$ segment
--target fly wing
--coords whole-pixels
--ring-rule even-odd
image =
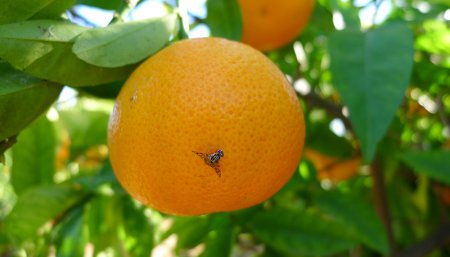
[[[191,151],[194,153],[204,160],[206,162],[208,162],[208,154],[203,153],[194,151]]]
[[[192,152],[194,153],[204,160],[206,164],[207,164],[213,168],[215,168],[214,169],[216,173],[219,177],[220,179],[221,175],[221,172],[219,163],[211,163],[209,157],[209,155],[204,153],[193,151]]]
[[[213,166],[213,167],[216,173],[219,177],[220,179],[221,175],[221,172],[219,164],[218,163]]]

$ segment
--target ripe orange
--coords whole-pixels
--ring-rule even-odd
[[[162,50],[141,64],[127,80],[118,97],[109,123],[108,136],[111,163],[117,178],[126,190],[135,198],[145,204],[166,213],[182,215],[197,215],[223,211],[229,211],[252,206],[269,198],[287,182],[295,170],[301,156],[305,132],[303,115],[297,96],[285,77],[271,61],[258,51],[240,43],[218,38],[205,38],[179,41]],[[210,154],[223,149],[224,155],[219,161],[221,176],[193,151]]]
[[[284,46],[290,42],[301,33],[306,25],[313,10],[314,4],[314,0],[285,0],[281,1],[267,0],[239,0],[243,22],[242,42],[246,43],[262,51],[269,51]]]
[[[317,175],[319,180],[329,180],[336,183],[341,181],[346,180],[356,174],[358,168],[361,163],[361,157],[354,157],[348,160],[343,160],[323,154],[314,150],[310,149],[306,149],[305,154],[306,158],[312,162],[316,168],[318,173]]]

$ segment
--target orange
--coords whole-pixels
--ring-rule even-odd
[[[336,183],[341,181],[346,180],[356,174],[358,168],[361,163],[361,157],[357,156],[347,160],[343,160],[323,154],[314,150],[310,149],[306,149],[305,154],[306,158],[312,162],[316,168],[318,173],[317,175],[319,180],[329,180]]]
[[[305,130],[302,110],[295,92],[279,69],[260,52],[241,43],[218,38],[204,38],[179,41],[165,48],[141,64],[126,81],[116,101],[110,120],[108,132],[108,141],[112,166],[118,180],[135,199],[162,212],[180,215],[196,215],[241,209],[257,204],[269,198],[287,182],[297,167],[303,146]],[[211,155],[221,149],[224,154],[217,163],[220,167],[221,177],[215,172],[215,168],[209,165],[193,151]]]
[[[243,23],[242,42],[250,45],[260,50],[265,51],[273,50],[289,43],[301,33],[306,25],[313,10],[314,4],[314,0],[284,0],[280,1],[268,0],[239,0]]]

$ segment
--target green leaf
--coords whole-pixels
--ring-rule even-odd
[[[107,143],[107,131],[106,129],[109,118],[109,112],[102,110],[90,110],[85,107],[89,104],[93,107],[100,102],[90,103],[80,101],[79,104],[72,109],[60,111],[60,123],[68,130],[71,140],[70,150],[72,155],[75,156],[82,153],[90,147]]]
[[[346,193],[341,193],[335,190],[320,194],[317,200],[317,205],[323,212],[331,215],[346,227],[352,230],[357,238],[363,243],[369,247],[387,256],[389,249],[389,247],[384,227],[374,209],[362,199],[356,197],[352,194]]]
[[[200,244],[207,234],[209,230],[209,220],[208,216],[201,216],[197,217],[176,217],[173,224],[169,230],[164,233],[161,237],[161,241],[173,234],[177,234],[177,243],[176,250],[187,249],[192,248]]]
[[[44,20],[29,20],[31,21],[26,21],[9,24],[0,25],[0,38],[5,39],[12,39],[25,41],[46,43],[57,42],[67,42],[72,40],[84,31],[88,30],[89,28],[76,25],[66,21]]]
[[[227,215],[217,214],[212,217],[210,229],[204,241],[205,245],[205,249],[198,257],[228,257],[231,255],[231,251],[235,234],[233,231],[233,227],[229,218]]]
[[[29,75],[13,69],[11,66],[5,63],[0,63],[0,141],[17,134],[46,110],[57,98],[62,88],[60,85],[39,79],[33,77]]]
[[[77,58],[71,51],[72,44],[66,43],[60,43],[54,45],[53,51],[41,58],[25,69],[25,71],[35,76],[68,85],[73,86],[86,86],[97,85],[125,79],[134,70],[136,66],[132,65],[116,68],[105,68],[91,65]]]
[[[404,95],[405,90],[408,85],[413,63],[413,36],[409,28],[404,23],[390,23],[368,32],[362,32],[355,30],[346,30],[335,32],[329,39],[329,49],[331,57],[331,69],[335,86],[342,96],[344,104],[348,106],[353,127],[360,140],[363,154],[366,161],[371,161],[374,155],[377,144],[386,131]]]
[[[351,231],[334,220],[319,213],[297,210],[275,208],[256,214],[252,220],[250,220],[249,225],[255,235],[269,246],[282,252],[294,255],[309,256],[320,256],[329,255],[341,252],[354,246],[356,242]]]
[[[13,162],[11,178],[11,182],[17,194],[19,195],[29,188],[38,185],[50,184],[53,182],[55,153],[56,139],[53,124],[47,120],[45,116],[43,116],[35,122],[29,127],[21,132],[13,149]]]
[[[176,14],[170,14],[162,17],[123,23],[114,24],[107,27],[91,29],[82,33],[75,41],[73,48],[73,52],[81,59],[91,64],[99,66],[112,68],[126,65],[136,63],[155,53],[167,44],[171,36],[175,33],[177,26]]]
[[[87,28],[79,26],[66,22],[47,20],[34,20],[2,25],[0,27],[0,44],[3,46],[0,49],[0,57],[9,62],[16,68],[22,70],[26,68],[40,58],[52,52],[53,46],[56,42],[69,42]]]
[[[0,57],[7,61],[16,68],[26,72],[37,77],[67,85],[76,86],[85,86],[102,84],[125,78],[131,73],[135,66],[127,66],[110,69],[91,65],[79,59],[72,51],[73,42],[74,38],[87,29],[83,27],[66,22],[46,20],[33,20],[13,24],[9,24],[0,26]]]
[[[400,156],[403,161],[417,172],[425,174],[436,180],[446,184],[450,185],[450,150],[435,150],[433,151],[428,151],[422,152],[412,151],[401,154]]]
[[[30,19],[53,18],[57,18],[67,9],[74,4],[75,0],[17,0],[13,1],[9,0],[0,1],[0,24],[4,24],[16,22],[25,20]]]
[[[126,196],[123,200],[124,205],[123,212],[123,223],[127,236],[126,238],[129,243],[127,244],[129,250],[130,256],[143,257],[148,257],[150,254],[154,244],[153,237],[153,230],[149,223],[149,219],[145,216],[144,212],[145,208],[136,206],[130,197]]]
[[[50,4],[56,0],[13,0],[15,1],[7,0],[2,0],[0,3],[0,24],[12,23],[18,21],[25,20],[31,17]]]
[[[35,187],[20,195],[16,204],[4,223],[6,232],[15,238],[19,240],[31,239],[37,236],[37,230],[47,222],[61,214],[76,203],[82,199],[85,195],[81,190],[69,185],[53,185],[49,186]]]
[[[444,21],[434,20],[428,20],[424,24],[425,33],[421,34],[417,39],[415,43],[416,47],[421,50],[427,51],[431,53],[437,54],[450,55],[450,30],[447,25]]]
[[[92,242],[95,246],[95,251],[94,256],[97,256],[97,253],[104,251],[104,250],[113,246],[117,246],[118,238],[118,233],[121,222],[121,215],[117,215],[122,211],[122,197],[115,195],[109,196],[105,195],[101,195],[94,198],[86,205],[85,220],[88,227],[89,235],[89,242]]]
[[[213,36],[226,38],[237,41],[240,41],[242,32],[242,19],[239,4],[237,0],[207,0],[207,13],[206,22],[209,27],[211,31],[211,35]]]

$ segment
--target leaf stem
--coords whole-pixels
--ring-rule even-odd
[[[384,175],[381,169],[380,161],[377,156],[371,165],[371,172],[374,184],[373,187],[373,192],[377,209],[386,230],[390,251],[389,251],[391,256],[395,256],[397,249],[394,236],[391,217],[386,193],[386,189],[384,183]]]

